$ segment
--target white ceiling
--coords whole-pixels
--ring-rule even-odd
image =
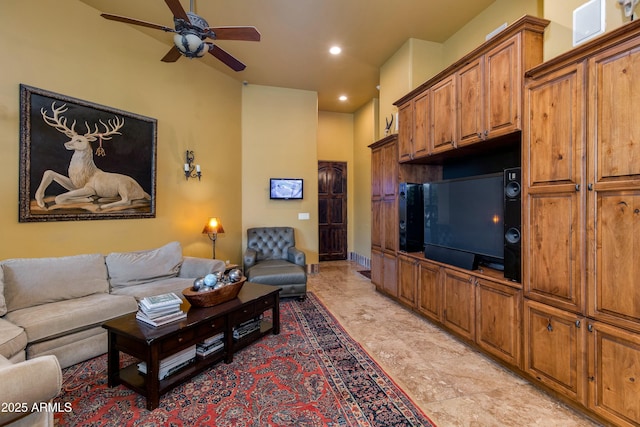
[[[203,17],[210,26],[255,26],[261,33],[261,42],[233,41],[216,41],[219,46],[246,64],[245,71],[235,72],[210,55],[202,59],[206,64],[239,80],[254,84],[317,91],[320,111],[353,112],[373,98],[378,96],[376,87],[379,82],[379,69],[410,37],[442,43],[495,0],[220,0],[194,0],[194,12]],[[173,28],[173,15],[163,0],[79,0],[101,12],[120,15]],[[142,32],[167,44],[167,50],[139,53],[162,66],[172,66],[159,61],[172,45],[172,34],[161,31],[131,25]],[[327,50],[334,44],[342,46],[342,55],[331,56]],[[190,0],[180,0],[186,12],[190,10]],[[347,102],[341,102],[336,98],[343,94],[348,96]],[[114,26],[130,25],[111,21]]]

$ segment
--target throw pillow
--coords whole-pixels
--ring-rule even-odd
[[[131,252],[115,253],[108,254],[105,259],[112,288],[119,288],[137,285],[162,279],[175,277],[178,275],[182,261],[182,250],[179,242],[172,242],[157,249]]]

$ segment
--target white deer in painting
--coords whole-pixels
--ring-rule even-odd
[[[53,115],[48,117],[45,108],[40,110],[45,123],[71,138],[64,145],[66,149],[74,151],[68,167],[68,177],[52,170],[45,170],[41,182],[35,194],[36,203],[42,208],[47,208],[44,199],[46,188],[54,181],[69,191],[55,196],[55,204],[60,205],[74,203],[92,203],[97,197],[98,203],[107,201],[111,202],[99,206],[100,210],[108,209],[113,207],[131,205],[132,201],[141,199],[150,200],[151,198],[134,179],[126,175],[101,171],[94,163],[91,142],[96,141],[110,140],[114,135],[122,135],[119,131],[124,124],[124,119],[120,118],[110,119],[105,123],[100,119],[100,124],[105,128],[105,132],[99,132],[97,123],[93,131],[85,121],[87,133],[80,135],[75,130],[75,120],[69,129],[67,125],[67,119],[61,114],[68,110],[65,104],[56,108],[54,101],[51,106]],[[104,153],[101,144],[96,154]]]

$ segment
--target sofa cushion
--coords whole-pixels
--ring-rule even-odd
[[[1,264],[0,265],[0,316],[2,316],[7,313],[7,308],[4,295],[4,277],[3,268]]]
[[[193,284],[194,278],[185,278],[175,277],[171,278],[163,279],[135,286],[124,287],[115,289],[112,291],[112,295],[126,295],[134,297],[137,300],[150,296],[163,294],[173,292],[182,297],[182,291],[186,288],[190,288]]]
[[[0,355],[10,359],[24,350],[27,344],[27,336],[24,329],[0,317]]]
[[[246,271],[247,281],[269,285],[302,284],[306,284],[306,275],[303,267],[283,260],[264,260],[253,266]]]
[[[30,344],[38,341],[47,339],[96,326],[112,318],[137,311],[137,304],[134,298],[127,296],[122,296],[107,294],[94,294],[85,297],[55,302],[49,304],[30,307],[10,312],[6,315],[5,319],[25,329]]]
[[[97,293],[105,293],[109,292],[107,277],[107,272],[103,255],[99,254],[85,254],[73,256],[48,258],[25,258],[5,260],[1,262],[4,275],[4,294],[8,313],[14,311],[43,304],[77,298]]]
[[[111,253],[106,256],[106,263],[110,280],[111,289],[116,289],[129,286],[133,286],[154,281],[161,279],[175,277],[178,275],[182,261],[182,250],[179,242],[173,242],[156,249],[132,252],[116,253]]]

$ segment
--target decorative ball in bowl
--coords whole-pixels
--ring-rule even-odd
[[[236,298],[243,285],[247,277],[241,276],[237,281],[216,281],[212,287],[205,285],[206,281],[201,278],[194,280],[194,286],[183,290],[182,293],[191,305],[195,307],[211,307],[231,300]]]

